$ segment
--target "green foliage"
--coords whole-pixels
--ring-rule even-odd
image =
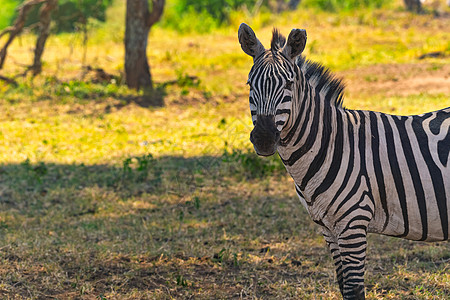
[[[162,22],[162,26],[174,29],[180,32],[193,32],[191,31],[202,33],[209,32],[223,24],[227,24],[229,20],[230,12],[241,8],[242,6],[253,7],[257,0],[173,0],[167,4]]]
[[[206,33],[219,27],[225,25],[232,24],[233,14],[244,11],[249,12],[253,11],[257,0],[172,0],[167,3],[162,23],[163,27],[170,28],[184,33],[193,32]],[[306,0],[300,3],[299,8],[306,7],[315,8],[322,11],[338,12],[341,11],[349,11],[366,8],[379,8],[393,1],[391,0]],[[271,15],[273,11],[274,1],[262,1],[262,6],[264,13],[259,13],[251,18],[263,18]]]
[[[56,95],[61,96],[69,96],[74,97],[80,99],[86,99],[92,97],[92,95],[104,96],[113,93],[117,91],[117,86],[108,84],[107,86],[96,85],[91,83],[79,81],[70,81],[68,82],[64,82],[56,86],[55,85],[55,89]]]
[[[179,69],[175,71],[177,76],[176,83],[179,87],[199,87],[200,83],[200,81],[198,78],[191,76]]]
[[[123,161],[122,176],[123,179],[135,180],[138,182],[142,182],[148,179],[149,171],[152,171],[154,178],[148,181],[154,185],[158,185],[161,181],[161,168],[157,167],[156,161],[151,154],[146,154],[148,155],[129,157]]]
[[[78,30],[82,26],[87,24],[91,20],[97,20],[103,22],[106,20],[106,11],[109,6],[111,6],[113,0],[58,0],[58,9],[53,12],[52,18],[55,25],[53,29],[57,32],[69,32]],[[0,29],[12,24],[13,21],[17,14],[16,8],[19,2],[23,4],[24,0],[2,0],[2,6],[0,12]],[[39,10],[42,4],[40,4],[31,9],[28,15],[25,26],[28,26],[37,23],[39,20]]]
[[[328,11],[346,11],[358,9],[363,8],[379,8],[389,2],[393,2],[390,0],[305,0],[302,4],[308,7],[315,7],[321,10]]]
[[[89,19],[94,19],[103,22],[106,20],[106,9],[112,4],[112,0],[59,0],[59,6],[57,11],[54,16],[54,20],[56,24],[56,28],[58,32],[65,31],[73,31],[80,27],[81,25],[86,24]]]
[[[165,9],[164,16],[161,21],[162,26],[168,28],[184,33],[189,32],[193,32],[206,33],[220,26],[220,22],[212,17],[207,11],[203,11],[197,12],[193,7],[187,7],[185,11],[180,12],[176,9],[172,9],[168,8]]]
[[[181,15],[186,10],[191,8],[197,12],[206,12],[214,18],[219,20],[219,22],[223,22],[227,20],[229,11],[239,8],[244,5],[253,6],[257,0],[178,0],[175,9],[177,14]]]
[[[125,88],[113,83],[103,84],[99,84],[90,82],[86,82],[75,80],[70,80],[72,81],[57,83],[48,83],[48,87],[54,90],[55,95],[63,97],[73,97],[79,99],[91,99],[99,97],[116,96],[124,92]]]
[[[32,181],[37,181],[39,184],[42,183],[43,177],[47,176],[48,170],[48,169],[45,163],[43,162],[39,162],[36,166],[32,166],[29,159],[28,158],[21,164],[26,173],[27,173],[28,177],[27,179],[32,183],[34,182]]]
[[[12,24],[15,13],[15,9],[17,5],[17,0],[2,0],[2,1],[0,9],[0,30]]]
[[[265,176],[270,176],[276,173],[282,172],[285,170],[284,166],[278,156],[273,156],[265,158],[260,157],[252,150],[248,150],[234,149],[230,151],[226,150],[223,155],[223,161],[232,164],[233,162],[232,166],[236,175],[243,175],[248,178],[261,178]]]
[[[196,211],[197,210],[201,209],[200,208],[200,198],[198,196],[194,196],[192,201],[186,201],[186,205],[191,206],[189,207],[194,207]]]
[[[176,278],[177,285],[185,287],[189,286],[188,285],[188,281],[182,276],[184,275],[177,275]]]

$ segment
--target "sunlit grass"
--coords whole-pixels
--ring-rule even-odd
[[[445,94],[437,94],[433,95],[427,94],[417,94],[419,95],[399,96],[391,96],[385,97],[381,96],[377,96],[367,99],[353,99],[345,102],[344,105],[350,109],[356,109],[380,111],[396,115],[410,115],[423,113],[433,111],[439,108],[443,108],[450,106],[449,95]]]

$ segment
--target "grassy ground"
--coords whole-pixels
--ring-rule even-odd
[[[120,86],[123,52],[123,8],[119,4],[109,11],[111,22],[91,31],[84,63],[117,75],[114,83],[92,83],[90,75],[82,77],[83,51],[80,35],[60,35],[50,39],[44,58],[44,74],[36,78],[19,79],[17,88],[0,82],[0,294],[4,299],[181,299],[186,298],[211,299],[252,298],[339,299],[331,258],[319,231],[295,197],[294,186],[277,157],[265,159],[254,156],[248,140],[251,125],[248,109],[246,79],[252,60],[240,51],[236,35],[237,25],[243,20],[257,27],[257,34],[267,46],[273,23],[285,33],[295,26],[307,28],[309,39],[305,55],[330,67],[347,83],[345,106],[350,108],[369,109],[398,114],[413,114],[449,106],[450,85],[448,17],[435,17],[431,14],[415,16],[398,9],[367,11],[337,15],[305,10],[278,16],[258,16],[250,20],[236,12],[233,26],[205,35],[194,34],[182,35],[160,28],[153,30],[150,39],[149,55],[154,78],[165,95],[166,107],[147,108],[140,94]],[[449,242],[428,244],[370,235],[366,281],[368,299],[448,299],[450,295],[450,246]],[[23,64],[31,61],[32,36],[25,36],[12,45],[2,76],[23,72]],[[419,55],[441,50],[445,57],[418,59]],[[191,82],[186,75],[200,78]]]

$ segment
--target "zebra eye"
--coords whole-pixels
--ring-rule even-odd
[[[285,85],[285,89],[292,90],[292,87],[293,81],[287,81]]]
[[[246,83],[250,88],[250,90],[253,90],[253,88],[250,81],[246,81],[248,82]]]

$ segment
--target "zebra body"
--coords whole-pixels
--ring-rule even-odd
[[[243,50],[254,58],[254,64],[249,74],[250,96],[250,108],[254,125],[250,138],[258,154],[265,156],[278,152],[289,173],[294,180],[297,194],[313,220],[320,225],[333,257],[340,289],[345,299],[364,299],[364,264],[367,243],[366,234],[370,232],[422,241],[448,241],[450,205],[450,108],[415,116],[397,116],[369,111],[348,110],[341,106],[343,85],[322,66],[306,60],[300,56],[306,43],[306,31],[297,29],[292,30],[287,40],[275,29],[270,50],[266,50],[246,24],[240,24],[239,39]]]
[[[328,140],[324,138],[324,129],[320,130],[312,137],[315,143],[300,157],[292,156],[301,149],[302,140],[295,145],[294,138],[277,149],[288,171],[295,181],[297,193],[314,221],[321,222],[338,235],[340,226],[345,226],[345,221],[337,223],[343,212],[348,213],[357,198],[361,206],[367,205],[365,212],[368,218],[368,232],[376,233],[424,241],[439,241],[448,239],[450,207],[450,176],[449,161],[450,137],[448,129],[450,125],[450,108],[443,110],[418,116],[395,116],[369,111],[356,111],[346,110],[339,107],[331,107],[328,119],[318,119],[307,124],[308,128],[320,126],[313,123],[329,124],[329,135]],[[433,121],[441,122],[439,134],[436,135],[429,131],[426,139],[420,136],[421,130]],[[314,171],[312,162],[320,161],[320,165]],[[306,133],[302,138],[305,142],[310,136]],[[418,129],[414,130],[415,125],[426,123]],[[301,131],[301,124],[292,130]],[[427,166],[426,155],[432,158]],[[446,120],[439,120],[439,116],[446,116]],[[418,149],[430,149],[430,152],[421,151]],[[428,145],[423,145],[428,139]]]

